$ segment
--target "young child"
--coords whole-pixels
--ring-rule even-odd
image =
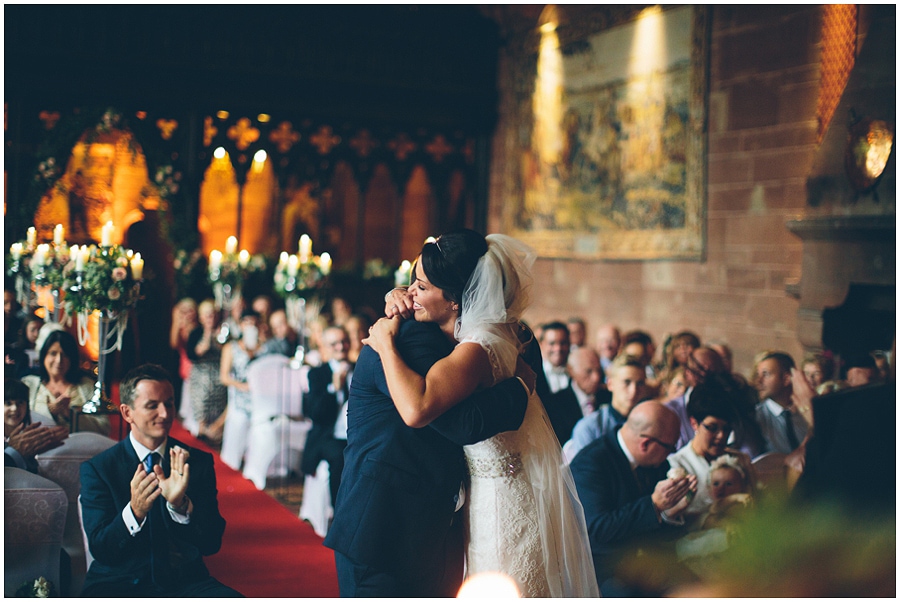
[[[713,502],[708,514],[703,523],[703,529],[719,527],[723,526],[741,514],[752,502],[752,491],[751,479],[737,457],[729,454],[725,454],[711,462],[709,474],[709,489]]]

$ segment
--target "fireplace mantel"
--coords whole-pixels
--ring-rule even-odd
[[[841,306],[846,299],[852,284],[895,286],[896,272],[896,215],[827,216],[802,218],[788,221],[785,226],[803,241],[802,264],[802,275],[799,282],[789,283],[786,287],[787,292],[799,300],[797,333],[800,341],[808,351],[822,350],[823,316],[825,310]]]

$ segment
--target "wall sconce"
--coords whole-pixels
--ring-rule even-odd
[[[859,119],[851,108],[851,115],[847,147],[845,153],[845,169],[851,185],[858,194],[866,193],[874,189],[883,174],[892,153],[894,133],[894,125],[882,120],[865,117]]]

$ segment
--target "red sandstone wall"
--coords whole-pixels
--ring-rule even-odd
[[[697,332],[703,340],[722,340],[733,348],[735,370],[748,373],[755,353],[766,348],[780,348],[800,360],[803,351],[796,335],[798,302],[785,293],[785,281],[801,276],[801,241],[784,227],[785,221],[804,213],[805,181],[811,167],[815,145],[819,67],[819,10],[817,6],[717,6],[713,8],[710,58],[707,253],[703,262],[593,262],[540,259],[534,269],[539,291],[527,318],[533,324],[577,314],[587,319],[590,339],[599,324],[612,321],[623,329],[646,328],[660,344],[667,333],[686,328]],[[508,101],[508,75],[501,60],[501,118],[494,144],[488,231],[500,231],[499,208],[505,195],[503,171],[513,141],[502,104]]]

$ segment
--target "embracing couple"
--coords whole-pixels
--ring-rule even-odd
[[[540,372],[540,352],[529,330],[519,322],[530,301],[532,250],[506,235],[483,236],[469,229],[450,233],[423,247],[408,291],[389,294],[388,315],[374,325],[357,363],[350,394],[345,465],[326,546],[334,549],[342,597],[456,597],[465,573],[500,572],[515,580],[523,597],[599,597],[581,504],[542,404],[534,389],[535,374]],[[401,320],[400,315],[413,313],[416,320]]]

